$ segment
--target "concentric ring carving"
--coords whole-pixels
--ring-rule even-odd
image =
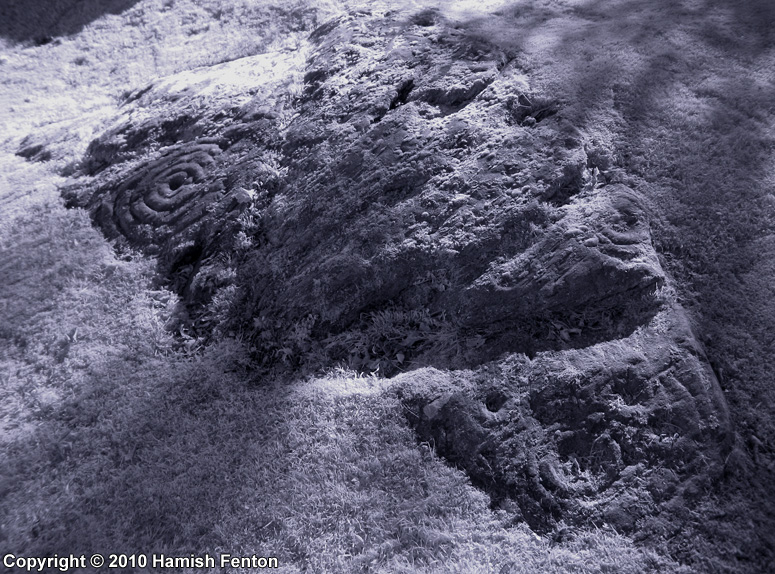
[[[156,233],[163,233],[164,225],[168,234],[188,229],[203,217],[209,204],[208,196],[214,193],[207,185],[208,173],[214,166],[216,156],[222,151],[216,144],[193,144],[171,150],[163,155],[139,167],[131,177],[117,187],[102,196],[97,219],[103,226],[112,227],[112,231],[140,244],[148,243],[147,225]]]

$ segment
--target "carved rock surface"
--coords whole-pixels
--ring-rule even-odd
[[[566,524],[610,523],[619,531],[647,538],[672,528],[670,512],[657,517],[666,502],[678,498],[691,505],[691,488],[718,475],[732,440],[724,398],[692,335],[680,309],[672,308],[661,311],[650,328],[640,329],[630,336],[581,349],[540,353],[532,360],[516,354],[473,375],[457,376],[431,370],[405,374],[397,378],[396,390],[403,398],[421,440],[434,444],[438,452],[465,470],[479,486],[491,493],[495,505],[506,508],[538,530],[546,532],[563,520]]]
[[[216,156],[222,151],[216,144],[195,144],[168,150],[160,157],[142,166],[138,174],[119,186],[114,193],[104,197],[96,217],[107,230],[115,230],[114,235],[121,234],[138,243],[146,239],[141,232],[146,226],[152,227],[154,232],[164,225],[172,234],[174,228],[190,228],[205,216],[204,207],[213,202],[207,191],[199,189],[197,185],[206,180],[206,171],[214,166]]]
[[[160,272],[204,318],[219,290],[231,292],[230,314],[198,324],[204,330],[217,323],[242,332],[260,369],[318,368],[338,363],[387,375],[407,371],[395,383],[419,435],[491,494],[494,503],[540,531],[561,523],[611,523],[620,531],[658,536],[670,521],[669,504],[718,474],[729,447],[729,421],[719,386],[692,334],[652,246],[646,201],[623,183],[610,160],[563,117],[562,102],[532,89],[515,56],[431,13],[413,17],[375,12],[337,19],[320,26],[298,52],[257,56],[168,78],[128,96],[116,118],[90,147],[66,194],[71,204],[86,207],[105,233],[158,256]]]
[[[664,276],[649,241],[648,218],[634,192],[621,185],[600,186],[580,133],[557,112],[525,124],[525,102],[551,100],[530,93],[526,76],[513,64],[512,55],[438,21],[433,25],[395,23],[376,35],[367,18],[333,21],[314,33],[297,116],[284,133],[282,166],[288,173],[263,215],[261,243],[272,247],[255,251],[242,269],[248,304],[260,321],[258,343],[267,358],[278,352],[302,355],[296,340],[286,334],[300,330],[325,343],[319,349],[330,360],[345,360],[357,367],[378,364],[383,371],[395,371],[397,353],[407,360],[439,362],[439,339],[456,339],[446,347],[448,364],[475,364],[505,351],[531,351],[603,340],[613,331],[629,331],[660,307],[654,292]],[[384,345],[354,352],[343,332],[371,329],[369,315],[387,310],[402,311],[424,309],[435,321],[408,346]],[[586,313],[590,328],[580,325]]]
[[[275,53],[256,56],[163,78],[141,90],[126,95],[119,114],[109,122],[104,133],[90,144],[72,183],[63,192],[70,205],[88,208],[106,235],[159,257],[159,271],[190,302],[207,303],[216,289],[194,289],[200,269],[212,271],[234,248],[234,239],[242,227],[238,217],[261,200],[277,178],[276,159],[268,149],[277,136],[286,104],[291,98],[287,91],[294,82],[302,54]],[[200,285],[211,281],[213,277],[198,277]],[[225,273],[215,270],[216,275],[232,275],[232,269]]]

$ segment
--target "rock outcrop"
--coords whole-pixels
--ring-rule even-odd
[[[544,531],[564,522],[608,522],[621,531],[659,535],[672,499],[690,495],[721,470],[730,434],[724,398],[679,306],[651,243],[647,203],[623,183],[611,159],[562,116],[562,103],[534,90],[513,55],[428,11],[413,17],[364,13],[332,21],[315,30],[300,51],[256,56],[167,78],[127,97],[114,123],[90,147],[66,195],[71,205],[86,207],[106,234],[159,257],[159,272],[192,308],[194,328],[204,331],[220,324],[245,333],[260,368],[314,368],[339,363],[388,375],[405,371],[396,384],[420,438],[470,475],[511,517]],[[213,317],[212,300],[228,291],[231,314]]]
[[[629,336],[580,349],[542,353],[532,360],[522,355],[514,354],[475,373],[449,374],[431,369],[400,375],[395,388],[409,408],[409,417],[421,440],[428,442],[444,457],[465,469],[475,484],[490,492],[495,506],[507,510],[512,519],[524,520],[537,531],[548,532],[558,524],[610,524],[619,531],[645,538],[674,531],[676,517],[663,509],[689,505],[720,471],[720,462],[731,446],[726,404],[680,310],[673,307],[660,311],[649,328],[640,328]]]

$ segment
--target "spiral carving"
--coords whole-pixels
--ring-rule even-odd
[[[206,207],[216,199],[216,193],[207,186],[208,173],[214,166],[216,157],[222,150],[215,144],[189,144],[168,151],[161,156],[141,166],[123,183],[100,196],[95,219],[107,230],[116,235],[122,235],[141,246],[152,241],[148,234],[149,225],[158,240],[160,235],[167,235],[187,229],[202,219],[206,212]]]

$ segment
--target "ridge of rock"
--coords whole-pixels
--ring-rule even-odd
[[[164,80],[128,96],[111,127],[92,144],[65,194],[71,206],[86,207],[106,234],[159,257],[159,272],[192,308],[194,327],[205,333],[223,323],[248,335],[257,363],[264,368],[315,368],[339,362],[388,375],[404,371],[395,383],[418,434],[492,495],[493,503],[538,530],[547,531],[561,522],[609,524],[624,532],[661,537],[678,498],[689,498],[722,471],[731,433],[723,396],[677,302],[651,243],[648,212],[636,190],[629,189],[562,113],[562,103],[534,91],[512,55],[442,19],[360,14],[331,21],[311,33],[308,46],[296,53],[261,55]],[[228,292],[234,311],[225,321],[212,313],[214,297]]]

